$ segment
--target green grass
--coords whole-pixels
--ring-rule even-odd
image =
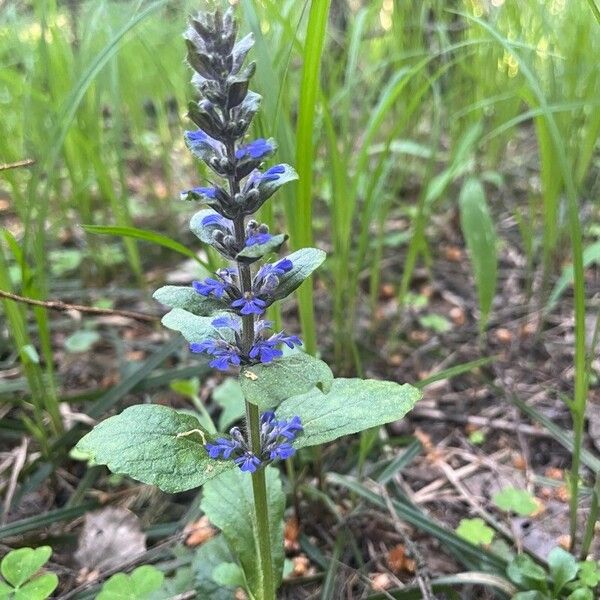
[[[374,325],[380,284],[393,284],[402,311],[418,267],[431,272],[438,257],[435,218],[459,210],[481,307],[481,330],[494,315],[493,294],[496,284],[494,252],[502,245],[501,229],[492,230],[502,202],[516,189],[525,189],[514,210],[534,302],[549,311],[573,283],[575,319],[574,394],[567,402],[572,418],[571,528],[575,542],[580,463],[590,465],[582,444],[590,365],[585,338],[585,268],[597,261],[580,213],[598,194],[598,137],[600,133],[600,14],[595,0],[541,3],[536,0],[496,3],[468,0],[454,13],[442,0],[425,0],[418,4],[392,0],[356,3],[285,0],[240,0],[241,28],[255,32],[256,90],[263,95],[263,107],[252,133],[279,140],[279,160],[295,165],[300,176],[297,186],[287,186],[260,216],[273,227],[288,230],[292,247],[317,244],[330,253],[319,279],[328,294],[319,294],[316,317],[311,283],[303,286],[297,295],[300,326],[309,352],[317,352],[317,323],[322,323],[334,348],[334,371],[362,373],[363,341],[357,334],[358,315],[369,314]],[[72,3],[37,0],[4,4],[0,18],[1,163],[34,158],[34,167],[0,172],[2,189],[10,198],[10,214],[0,253],[0,288],[44,300],[65,282],[51,275],[50,252],[62,247],[59,237],[71,233],[70,244],[87,256],[78,284],[99,287],[116,274],[101,260],[108,234],[116,236],[126,261],[117,275],[139,290],[154,267],[146,244],[162,246],[168,266],[192,258],[201,273],[216,262],[197,258],[198,247],[187,247],[185,219],[192,207],[177,203],[178,192],[204,176],[183,152],[182,131],[190,126],[184,109],[192,93],[181,34],[186,15],[205,4],[191,0],[102,0]],[[28,390],[19,409],[27,429],[43,449],[43,458],[67,447],[58,407],[52,320],[44,309],[25,309],[3,301],[2,309]],[[119,388],[94,408],[97,417],[123,396]],[[465,235],[479,224],[488,230],[484,240]],[[536,271],[543,271],[543,286],[532,286]]]

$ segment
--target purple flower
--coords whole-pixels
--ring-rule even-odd
[[[295,449],[289,443],[285,442],[276,446],[271,450],[269,455],[271,460],[281,459],[284,460],[289,458],[295,454]]]
[[[279,271],[278,275],[284,274],[290,271],[293,267],[292,261],[287,258],[285,258],[274,264],[275,270]]]
[[[237,316],[229,315],[224,315],[213,320],[211,323],[215,328],[228,328],[232,329],[237,332],[241,331],[241,320]]]
[[[265,312],[266,302],[255,296],[251,293],[246,293],[243,297],[236,300],[231,303],[232,308],[240,309],[240,314],[245,315],[255,314],[260,315]]]
[[[241,147],[236,151],[235,155],[238,160],[240,160],[245,157],[249,157],[256,160],[263,158],[275,149],[271,143],[263,138],[259,138]]]
[[[225,459],[229,459],[232,453],[239,448],[239,443],[233,440],[221,437],[216,439],[214,444],[210,443],[206,444],[205,446],[210,458],[215,459],[221,458]]]
[[[230,228],[232,222],[217,213],[211,213],[202,218],[201,223],[203,226],[212,225],[222,225]]]
[[[254,473],[261,465],[261,460],[252,453],[248,451],[238,458],[234,459],[234,463],[239,466],[240,470],[245,472]]]
[[[277,334],[275,334],[269,338],[269,342],[274,344],[278,344],[283,343],[291,349],[297,346],[302,345],[302,342],[298,336],[294,335],[286,335],[284,331],[282,331]]]
[[[204,445],[211,459],[230,459],[244,472],[253,473],[265,463],[279,459],[284,460],[294,455],[295,451],[292,443],[296,436],[303,428],[299,417],[295,416],[289,421],[284,420],[278,421],[273,411],[266,411],[260,415],[260,452],[256,455],[249,446],[247,441],[238,427],[233,427],[230,431],[230,438],[220,437],[212,443]]]
[[[220,370],[227,370],[229,366],[239,366],[241,362],[239,351],[237,347],[221,339],[209,339],[202,342],[190,344],[190,350],[195,353],[205,353],[216,357],[208,364],[211,366]]]
[[[211,294],[218,298],[222,298],[227,288],[227,284],[225,282],[209,278],[202,281],[193,281],[192,286],[196,292],[207,297],[211,295]]]
[[[266,171],[260,175],[260,182],[269,182],[278,180],[281,174],[285,173],[285,169],[284,165],[276,165],[270,168]]]
[[[214,139],[201,130],[194,131],[184,131],[184,137],[188,145],[192,151],[201,151],[208,148],[220,153],[223,151],[223,144],[220,142]]]
[[[249,236],[246,240],[246,247],[255,245],[264,244],[271,240],[274,237],[269,233],[259,233]]]
[[[283,356],[283,352],[277,348],[272,343],[267,340],[263,340],[255,343],[252,347],[249,353],[249,357],[253,359],[258,359],[262,363],[268,363],[279,357]]]
[[[216,188],[212,187],[196,187],[191,189],[180,192],[180,198],[184,200],[187,199],[188,195],[192,193],[200,196],[204,196],[211,199],[215,199],[217,192]]]
[[[294,439],[299,432],[303,431],[303,426],[302,426],[300,417],[295,416],[289,421],[282,420],[277,423],[278,434],[283,437],[290,441]]]

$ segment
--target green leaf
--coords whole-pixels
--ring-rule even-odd
[[[233,228],[233,223],[221,216],[215,211],[211,209],[203,209],[194,214],[190,221],[190,230],[204,243],[211,246],[214,246],[214,232],[221,232],[225,235],[230,235]],[[204,219],[210,216],[215,216],[219,218],[216,222],[203,223]]]
[[[444,333],[448,331],[452,328],[451,322],[445,317],[441,315],[437,314],[430,314],[419,317],[419,324],[424,328],[429,329],[437,333]]]
[[[538,591],[529,591],[527,592],[519,592],[513,596],[511,600],[550,600],[546,595]]]
[[[298,175],[293,167],[283,163],[284,172],[278,175],[277,179],[269,180],[262,179],[258,186],[259,197],[253,205],[254,211],[255,211],[282,186],[291,181],[298,179]]]
[[[546,583],[547,575],[544,569],[533,561],[527,554],[520,554],[513,559],[509,564],[507,568],[507,573],[509,577],[513,582],[522,587],[534,587],[542,590],[546,590]]]
[[[0,581],[0,600],[4,600],[8,599],[15,589],[1,580]]]
[[[163,582],[164,578],[164,574],[153,566],[148,565],[144,565],[137,568],[129,575],[122,573],[116,574],[109,578],[103,586],[96,600],[147,600],[150,594],[159,589]]]
[[[567,600],[594,600],[594,595],[593,591],[587,588],[578,588],[571,593],[567,598]]]
[[[263,598],[263,584],[256,544],[258,537],[252,487],[252,478],[236,468],[205,484],[201,508],[213,524],[221,530],[230,547],[237,557],[243,569],[250,592],[257,598]],[[265,472],[266,477],[270,534],[274,576],[276,587],[280,584],[284,560],[283,539],[283,516],[285,505],[285,496],[283,492],[278,469],[268,467]]]
[[[306,394],[285,400],[276,412],[279,419],[288,419],[296,415],[300,416],[304,429],[303,433],[298,436],[293,444],[297,448],[321,444],[334,440],[340,437],[401,419],[410,410],[421,397],[421,392],[409,384],[400,384],[388,381],[338,378],[334,379],[330,392],[326,395],[316,388]]]
[[[487,525],[483,519],[479,518],[475,518],[471,519],[462,519],[456,531],[457,535],[475,545],[487,545],[491,544],[495,534],[494,530]]]
[[[113,473],[126,474],[144,483],[155,485],[166,492],[175,493],[199,487],[207,481],[234,466],[231,461],[211,460],[204,449],[202,434],[207,440],[212,438],[201,428],[197,419],[193,415],[179,413],[170,408],[159,405],[137,405],[128,408],[121,413],[102,422],[78,442],[76,450],[83,452],[96,464],[105,464]]]
[[[546,310],[551,310],[565,290],[573,283],[574,275],[573,265],[571,265],[564,268],[562,273],[555,285],[548,299]],[[583,252],[583,266],[586,268],[595,263],[600,263],[600,241],[588,246]]]
[[[53,573],[46,573],[24,585],[15,591],[14,596],[14,600],[44,600],[52,595],[52,594],[57,587],[59,582],[57,575]]]
[[[600,571],[599,566],[597,562],[593,560],[588,560],[580,563],[579,577],[579,581],[583,584],[587,586],[592,588],[597,586],[600,582]]]
[[[476,179],[471,178],[464,183],[459,200],[462,232],[468,248],[473,269],[479,300],[481,314],[480,329],[484,330],[491,308],[497,282],[497,276],[496,235],[493,223],[487,204],[484,189],[481,183]]]
[[[265,255],[273,252],[277,252],[288,237],[286,234],[279,234],[274,236],[266,242],[261,244],[256,244],[246,247],[237,254],[236,259],[247,263],[251,263]]]
[[[212,577],[216,583],[222,586],[235,588],[237,587],[246,588],[246,583],[244,573],[240,566],[234,563],[221,563],[213,570]]]
[[[218,333],[216,328],[212,325],[212,321],[216,318],[216,315],[212,317],[204,317],[195,315],[185,310],[178,308],[174,308],[162,318],[162,324],[168,328],[180,332],[189,343],[201,342],[207,339],[216,337],[220,334],[228,340],[233,341],[234,335],[230,329],[221,329]]]
[[[14,587],[18,587],[22,585],[32,577],[49,559],[52,553],[51,546],[42,546],[36,549],[28,548],[22,548],[11,551],[4,557],[0,565],[0,570],[5,580]]]
[[[289,272],[282,275],[279,279],[279,284],[270,298],[271,302],[285,298],[301,285],[324,261],[326,257],[325,252],[319,249],[313,248],[304,248],[285,257],[292,262],[293,267]]]
[[[264,410],[278,406],[282,401],[293,396],[297,396],[313,389],[319,383],[323,393],[329,393],[333,379],[333,375],[327,364],[322,361],[302,352],[298,352],[275,360],[270,363],[253,365],[243,368],[240,373],[240,385],[245,398],[249,402],[257,405],[260,409]]]
[[[534,497],[526,490],[522,490],[511,487],[508,487],[496,493],[493,497],[493,501],[496,506],[501,509],[508,512],[514,512],[522,516],[528,516],[534,513],[538,507]]]
[[[79,330],[70,335],[65,341],[65,349],[71,353],[81,353],[90,350],[93,345],[100,340],[100,335],[97,331],[91,330]]]
[[[160,303],[173,309],[177,308],[182,309],[196,316],[210,316],[229,309],[228,302],[211,295],[207,297],[202,295],[197,292],[190,286],[173,286],[169,285],[160,288],[154,292],[153,298]]]
[[[243,417],[245,413],[244,396],[240,384],[236,379],[228,378],[213,390],[212,397],[215,402],[221,406],[222,410],[219,420],[219,430],[223,431],[227,430],[229,426]]]
[[[172,381],[169,386],[173,391],[182,395],[190,398],[194,398],[198,396],[200,388],[200,383],[199,378],[196,377],[188,379],[176,379]]]
[[[577,561],[573,555],[560,547],[555,547],[550,552],[547,560],[553,582],[554,595],[558,596],[566,584],[576,578],[579,567]]]
[[[233,588],[219,584],[213,579],[213,574],[220,564],[225,563],[231,563],[233,559],[231,552],[223,535],[218,535],[201,545],[194,558],[192,567],[196,577],[196,587],[202,600],[230,600],[234,595]]]
[[[50,273],[56,277],[60,278],[79,267],[83,259],[83,253],[80,249],[72,248],[67,248],[50,251],[49,255],[50,261]]]
[[[106,226],[82,225],[87,232],[97,234],[118,236],[137,239],[149,242],[169,249],[189,258],[193,259],[207,268],[206,262],[201,259],[192,251],[182,244],[162,234],[150,231],[127,226]]]

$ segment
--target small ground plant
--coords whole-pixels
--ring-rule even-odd
[[[254,600],[272,600],[282,577],[285,498],[276,461],[291,459],[299,449],[318,445],[402,418],[420,397],[420,392],[410,385],[384,381],[335,378],[326,363],[302,351],[299,337],[273,329],[273,323],[265,318],[266,310],[295,291],[326,258],[323,250],[308,247],[266,263],[263,258],[279,250],[288,236],[270,233],[269,228],[251,217],[283,185],[297,178],[293,168],[285,164],[262,166],[277,150],[274,139],[244,140],[262,99],[248,87],[255,68],[254,62],[243,66],[254,41],[251,34],[236,42],[237,29],[231,10],[193,18],[186,34],[189,64],[195,72],[192,81],[201,98],[190,105],[189,117],[199,129],[184,133],[189,150],[213,172],[219,181],[184,192],[183,198],[206,205],[191,219],[191,230],[200,240],[220,253],[229,262],[213,276],[184,287],[166,286],[154,293],[157,300],[172,309],[163,319],[164,326],[182,333],[192,352],[211,356],[210,366],[220,370],[239,369],[239,382],[245,398],[245,423],[225,433],[210,433],[195,416],[158,405],[135,405],[97,425],[76,447],[96,464],[106,464],[113,472],[124,473],[169,492],[180,492],[204,485],[203,510],[227,540],[230,559],[216,567],[213,579],[223,588],[243,587]]]

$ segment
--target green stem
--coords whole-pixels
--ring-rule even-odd
[[[258,559],[262,583],[262,600],[275,600],[275,589],[273,565],[271,552],[270,533],[268,513],[268,504],[265,475],[265,468],[260,468],[252,474],[252,483],[256,522],[256,533],[258,540]],[[246,412],[247,439],[253,454],[257,457],[261,457],[260,422],[260,413],[257,405],[245,402]],[[248,354],[254,342],[255,330],[255,317],[251,314],[242,317],[242,331],[241,350],[244,355]],[[252,274],[250,266],[243,262],[237,261],[240,289],[243,294],[252,292]],[[245,240],[245,220],[242,215],[233,220],[236,240],[239,246],[243,247]],[[228,177],[231,197],[235,197],[239,190],[239,183],[235,174]],[[228,157],[231,164],[235,164],[235,142],[226,143]]]
[[[592,501],[590,509],[590,513],[586,525],[581,545],[580,556],[580,560],[586,560],[588,554],[594,537],[596,523],[600,514],[600,473],[597,473],[594,488],[592,491]]]
[[[268,513],[268,503],[265,476],[265,468],[259,468],[252,476],[252,482],[258,542],[259,561],[263,585],[263,600],[275,600],[275,593],[273,571]],[[255,455],[260,455],[260,423],[259,410],[256,405],[246,402],[246,416],[249,436],[252,450]]]

